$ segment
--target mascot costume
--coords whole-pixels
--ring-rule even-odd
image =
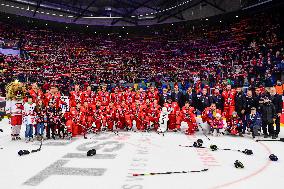
[[[6,112],[9,119],[9,123],[11,124],[11,134],[12,140],[20,140],[20,134],[23,117],[23,115],[22,117],[24,107],[23,104],[23,84],[19,82],[17,80],[7,85],[6,89],[7,93],[6,100]]]

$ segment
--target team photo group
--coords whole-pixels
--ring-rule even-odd
[[[68,96],[64,96],[58,89],[56,85],[50,85],[48,90],[43,91],[36,82],[28,86],[16,80],[8,85],[6,89],[7,93],[6,111],[11,127],[11,134],[12,140],[21,140],[21,129],[25,130],[24,138],[26,142],[45,139],[71,138],[80,135],[87,139],[87,133],[98,133],[104,131],[114,132],[123,131],[147,132],[152,131],[159,133],[164,133],[168,131],[184,133],[188,135],[192,135],[199,130],[206,134],[211,134],[214,136],[227,135],[237,135],[242,137],[246,134],[250,135],[254,138],[258,136],[277,138],[280,131],[280,118],[282,111],[282,95],[277,93],[276,89],[283,86],[279,84],[275,87],[263,87],[249,88],[244,92],[243,87],[237,87],[233,88],[230,84],[217,86],[213,89],[206,85],[201,89],[201,84],[198,82],[185,90],[181,90],[179,84],[175,83],[172,90],[167,86],[163,86],[159,89],[151,85],[146,88],[139,88],[116,86],[111,88],[104,84],[93,90],[91,86],[86,85],[82,86],[75,84],[70,92]]]

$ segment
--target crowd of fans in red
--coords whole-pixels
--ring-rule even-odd
[[[17,39],[21,40],[22,54],[21,58],[14,56],[0,55],[0,73],[1,90],[3,94],[5,84],[17,78],[23,82],[37,82],[41,85],[57,84],[61,92],[68,93],[75,82],[82,85],[86,83],[92,86],[97,86],[102,83],[112,84],[155,82],[155,85],[159,88],[168,82],[181,82],[180,86],[184,92],[191,85],[200,81],[212,87],[226,80],[234,86],[254,85],[273,86],[280,77],[277,73],[282,70],[277,67],[283,59],[284,51],[282,47],[282,42],[279,37],[280,27],[276,16],[261,14],[260,15],[236,20],[232,23],[211,26],[191,28],[180,26],[169,27],[167,31],[160,31],[153,36],[143,37],[131,35],[119,37],[116,33],[112,35],[102,34],[84,34],[68,31],[57,32],[51,30],[12,26],[11,24],[1,23],[0,28],[0,38],[11,39]]]

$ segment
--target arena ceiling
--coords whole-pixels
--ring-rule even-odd
[[[55,21],[62,22],[79,24],[112,26],[125,25],[150,25],[166,23],[170,23],[203,18],[207,18],[213,16],[226,13],[240,10],[246,6],[249,6],[258,3],[268,2],[273,0],[0,0],[0,10],[3,12],[29,17]]]

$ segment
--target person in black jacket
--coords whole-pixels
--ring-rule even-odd
[[[216,104],[217,109],[218,109],[222,110],[224,105],[224,101],[222,95],[220,93],[219,89],[214,89],[214,91],[212,95],[210,95],[210,104],[214,103],[215,104]]]
[[[272,103],[275,107],[276,115],[275,125],[276,123],[275,137],[278,138],[278,134],[280,133],[280,119],[282,112],[283,101],[282,100],[282,96],[276,93],[276,90],[273,86],[270,90],[270,98],[272,102]]]
[[[245,115],[246,101],[246,97],[243,92],[241,87],[237,87],[239,88],[236,88],[235,104],[235,111],[237,112],[238,116],[243,117],[244,113]]]
[[[243,126],[243,134],[245,134],[245,131],[248,124],[248,116],[251,112],[251,108],[254,107],[256,107],[257,104],[255,99],[252,94],[253,94],[252,91],[253,90],[249,90],[248,89],[247,94],[244,99],[245,99],[244,103],[244,107],[243,105],[245,111],[244,114],[246,115],[245,120]]]
[[[166,102],[169,97],[170,99],[170,94],[168,93],[168,89],[167,88],[163,88],[162,93],[159,97],[159,105],[163,107],[164,103]]]
[[[185,97],[184,95],[184,100],[185,102],[188,101],[190,105],[191,106],[195,108],[197,108],[196,103],[197,98],[196,93],[191,89],[193,88],[189,87],[186,92]]]
[[[183,93],[180,91],[178,85],[176,85],[174,87],[174,91],[171,93],[171,97],[173,102],[177,102],[179,106],[179,107],[183,107],[184,103]]]
[[[260,109],[261,114],[262,118],[262,129],[264,133],[264,138],[266,138],[271,135],[272,139],[276,139],[274,133],[273,123],[274,123],[276,118],[276,114],[275,107],[271,101],[268,97],[265,97],[264,100],[264,102]],[[267,130],[267,126],[268,128],[268,133]],[[269,136],[268,134],[269,131]]]
[[[50,139],[50,134],[51,134],[53,139],[55,139],[55,118],[54,118],[56,114],[56,111],[55,102],[50,101],[49,106],[47,108],[47,122],[46,135],[47,139]]]
[[[259,135],[258,131],[262,124],[262,120],[260,114],[257,112],[255,107],[251,107],[251,112],[248,114],[247,119],[248,126],[252,132],[253,139],[254,138],[256,137],[254,136],[259,136]]]
[[[198,94],[197,97],[197,105],[198,103],[197,107],[198,105],[197,110],[199,110],[201,112],[203,112],[205,108],[210,106],[210,99],[206,88],[203,88],[201,94]]]

